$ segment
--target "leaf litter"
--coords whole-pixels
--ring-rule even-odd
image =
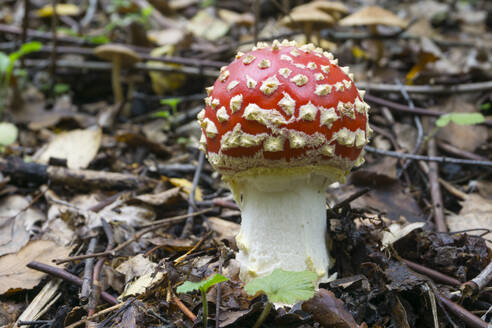
[[[56,7],[59,42],[54,80],[49,75],[49,50],[52,7],[32,3],[30,27],[48,41],[35,53],[24,56],[23,71],[17,62],[2,97],[4,119],[0,124],[0,325],[11,325],[17,321],[33,321],[28,326],[201,327],[204,321],[203,301],[198,293],[179,293],[179,286],[200,286],[219,273],[225,278],[207,290],[208,322],[219,327],[252,327],[271,302],[284,302],[269,312],[263,327],[465,327],[471,311],[490,323],[491,292],[484,290],[476,298],[462,298],[460,285],[476,277],[491,262],[491,171],[485,167],[439,164],[439,180],[448,233],[434,231],[430,178],[425,163],[367,153],[365,166],[353,172],[347,184],[331,186],[327,195],[328,209],[332,281],[322,284],[316,292],[274,275],[248,289],[240,280],[235,237],[239,231],[240,211],[217,174],[205,162],[197,185],[192,181],[197,167],[199,127],[193,118],[202,106],[204,87],[212,83],[220,66],[231,60],[235,50],[248,51],[254,38],[283,38],[283,33],[305,43],[300,26],[292,29],[279,25],[282,10],[291,10],[294,4],[280,10],[274,2],[261,2],[258,26],[249,3],[229,1],[171,1],[105,1],[91,14],[91,0],[87,8],[68,1]],[[387,0],[377,3],[411,23],[401,34],[395,28],[378,27],[384,51],[372,40],[361,40],[358,33],[371,33],[369,29],[334,26],[320,34],[319,44],[334,52],[341,62],[352,67],[357,81],[394,84],[396,78],[411,87],[449,86],[490,81],[492,64],[490,30],[486,1],[460,2],[454,5],[431,0],[403,3]],[[440,156],[491,160],[491,99],[486,89],[464,94],[410,93],[410,112],[399,112],[390,106],[372,103],[371,124],[377,132],[371,144],[379,149],[410,153],[420,138],[424,141],[419,153],[425,155],[428,138],[437,137]],[[96,43],[108,41],[132,45],[147,55],[154,72],[140,66],[120,72],[128,100],[125,104],[113,104],[109,62],[98,62],[90,55]],[[7,2],[0,11],[0,23],[21,30],[23,3]],[[1,52],[14,53],[21,41],[11,32],[0,33]],[[419,137],[412,107],[438,112],[437,122],[421,114],[425,135]],[[409,102],[402,92],[379,92],[369,87],[369,94],[406,106]],[[117,184],[110,177],[112,173],[125,173],[139,183]],[[33,260],[48,265],[48,274],[25,267]],[[182,235],[187,213],[195,213],[190,234]],[[92,293],[86,305],[79,294],[86,283]],[[362,8],[356,1],[345,2],[351,14]],[[444,297],[461,309],[449,309]],[[96,241],[93,251],[88,248],[91,238]],[[173,98],[172,109],[162,103]],[[161,58],[178,59],[174,62],[161,62]],[[95,171],[101,174],[87,182]],[[52,260],[65,260],[57,266]]]

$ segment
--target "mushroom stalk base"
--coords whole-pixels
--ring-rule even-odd
[[[325,188],[334,180],[321,175],[310,174],[280,176],[265,175],[244,178],[234,184],[236,196],[241,198],[242,221],[240,232],[236,238],[237,244],[240,250],[237,259],[240,263],[240,278],[246,282],[256,277],[269,275],[274,269],[278,268],[289,271],[300,271],[309,270],[315,272],[319,277],[318,282],[322,282],[328,279],[327,273],[329,264],[329,258],[327,249]]]

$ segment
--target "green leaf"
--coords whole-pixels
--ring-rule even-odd
[[[177,112],[177,106],[182,100],[182,98],[177,97],[175,98],[171,98],[161,99],[160,103],[164,105],[167,105],[171,107],[173,114],[176,114]]]
[[[16,126],[14,124],[6,122],[0,122],[0,146],[7,146],[14,143],[16,141],[18,134],[18,130]]]
[[[205,280],[198,282],[193,282],[187,281],[185,282],[177,288],[177,292],[180,293],[186,293],[197,290],[202,290],[200,291],[206,292],[212,286],[218,283],[223,282],[229,280],[228,278],[220,274],[215,274],[215,275]]]
[[[480,110],[482,111],[486,111],[492,108],[492,104],[489,102],[486,103],[482,104],[479,107]],[[1,72],[1,68],[0,70]]]
[[[440,127],[444,127],[451,122],[461,125],[473,125],[481,123],[485,121],[485,117],[480,113],[451,113],[445,114],[440,116],[436,122],[436,126]]]
[[[298,301],[305,300],[312,298],[314,294],[314,283],[318,277],[314,272],[308,271],[295,272],[293,271],[286,271],[279,269],[275,269],[271,274],[265,277],[254,279],[245,286],[245,290],[249,295],[253,296],[259,293],[263,293],[266,294],[270,302],[277,302],[289,304],[292,304]]]
[[[60,95],[66,93],[70,91],[70,86],[69,84],[61,83],[56,83],[54,87],[54,90],[55,94]]]

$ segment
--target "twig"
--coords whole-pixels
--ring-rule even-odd
[[[219,74],[219,70],[206,69],[202,69],[194,67],[161,66],[151,65],[144,63],[136,63],[133,69],[138,70],[145,71],[168,72],[182,73],[182,74],[203,76],[207,77],[216,78]],[[80,70],[102,70],[106,71],[111,70],[113,64],[109,63],[96,61],[84,61],[84,62],[65,60],[59,60],[57,63],[57,67],[62,68],[68,68]],[[25,60],[26,66],[27,67],[45,68],[49,63],[44,60]]]
[[[450,153],[456,156],[473,160],[478,160],[485,161],[489,160],[487,158],[458,148],[450,144],[440,141],[435,141],[437,142],[437,146],[446,152]]]
[[[106,257],[100,257],[94,268],[92,281],[93,280],[91,296],[89,300],[88,313],[89,315],[93,315],[96,311],[97,306],[99,302],[99,298],[101,293],[101,282],[100,284],[102,270]],[[106,252],[110,251],[114,246],[114,238],[113,233],[111,227],[105,219],[101,219],[103,230],[106,236],[107,240]]]
[[[358,198],[362,196],[371,190],[371,189],[366,187],[356,192],[348,197],[342,201],[336,204],[332,207],[332,210],[335,211],[341,208],[342,208]]]
[[[483,320],[473,314],[459,305],[453,302],[441,294],[439,293],[435,293],[441,303],[451,312],[465,322],[468,327],[475,328],[485,328],[489,327],[487,323]]]
[[[419,153],[423,138],[423,128],[419,116],[415,115],[414,117],[414,121],[417,128],[417,138],[415,146],[412,154],[417,154]],[[406,90],[406,86],[402,84],[399,80],[395,78],[395,83],[401,87],[401,93],[407,102],[409,107],[412,111],[415,107],[415,106],[413,101]],[[411,163],[412,162],[411,158],[403,163],[401,170],[397,173],[399,178],[404,173]]]
[[[27,33],[29,26],[29,20],[30,4],[30,0],[24,0],[24,12],[22,24],[21,43],[21,44],[25,44],[27,39]],[[23,55],[22,57],[21,55],[21,68],[25,68]]]
[[[471,280],[466,282],[460,286],[460,288],[464,296],[464,297],[468,297],[478,295],[489,283],[492,279],[492,260],[476,277]]]
[[[195,171],[192,183],[192,188],[190,193],[189,198],[188,214],[191,214],[196,208],[195,198],[196,190],[200,177],[204,162],[204,153],[200,151],[199,153],[198,164]],[[193,225],[194,223],[193,216],[189,216],[186,220],[181,236],[182,238],[189,236],[192,232]]]
[[[108,308],[102,310],[92,315],[85,318],[65,327],[66,328],[74,328],[79,326],[85,323],[90,320],[94,319],[100,316],[108,313],[118,309],[124,306],[125,304],[127,304],[122,302]]]
[[[260,18],[260,0],[254,0],[253,4],[254,18],[255,16],[254,27],[254,43],[256,44],[258,41],[259,30]]]
[[[81,19],[80,24],[81,27],[84,28],[88,25],[89,25],[93,18],[96,11],[97,5],[98,0],[89,0],[89,5],[83,18]]]
[[[445,283],[446,284],[457,287],[461,285],[461,282],[457,279],[449,276],[437,271],[411,261],[406,259],[400,258],[400,260],[404,263],[411,269],[417,272],[425,275],[437,282]]]
[[[42,184],[49,182],[56,185],[57,184],[77,188],[88,189],[92,188],[103,189],[130,189],[151,188],[157,185],[158,181],[150,178],[138,176],[131,174],[98,171],[92,170],[72,169],[54,166],[45,165],[32,162],[28,164],[18,157],[9,157],[7,158],[0,158],[0,169],[4,174],[13,176],[12,180],[20,183],[27,181]]]
[[[85,260],[83,279],[82,277],[83,282],[81,290],[79,297],[81,304],[87,304],[89,297],[90,291],[92,284],[92,277],[94,265],[94,259],[95,258],[91,257]],[[87,254],[93,254],[97,243],[97,239],[98,238],[94,237],[90,239],[89,245],[87,249]]]
[[[197,318],[182,302],[177,296],[173,294],[173,299],[176,304],[185,315],[193,322],[195,322]]]
[[[405,159],[411,159],[442,163],[450,163],[463,165],[486,166],[492,166],[492,161],[481,161],[461,159],[448,157],[434,156],[415,155],[386,150],[377,149],[370,146],[365,146],[365,150],[369,152],[387,156]]]
[[[451,94],[473,92],[487,91],[492,89],[492,81],[488,81],[484,82],[480,82],[460,84],[446,85],[420,85],[406,86],[407,93],[434,94]],[[388,84],[382,84],[367,82],[356,82],[356,88],[369,89],[373,92],[400,92],[400,88],[398,85]]]
[[[444,209],[441,190],[440,191],[439,176],[439,165],[435,162],[429,162],[429,171],[428,175],[430,184],[430,190],[434,213],[434,219],[437,232],[446,232],[447,228],[445,220]],[[436,157],[437,150],[435,140],[434,138],[430,138],[428,142],[428,155],[431,157]]]
[[[60,268],[49,265],[35,261],[31,261],[26,266],[34,270],[40,271],[69,282],[81,287],[83,283],[82,279]],[[107,292],[101,291],[101,298],[111,305],[114,305],[118,303],[118,300]]]
[[[58,0],[51,0],[52,7],[53,11],[51,19],[52,46],[51,56],[50,71],[50,79],[51,77],[50,86],[50,90],[52,95],[54,95],[54,88],[56,77],[56,62],[57,56],[56,52],[57,42],[57,23],[58,19],[57,8],[57,4]]]
[[[433,116],[440,117],[443,113],[441,112],[427,109],[418,107],[410,108],[409,106],[390,101],[370,94],[366,94],[364,98],[366,101],[380,105],[388,107],[390,109],[397,111],[421,115],[426,116]],[[492,120],[487,120],[481,124],[491,126],[492,126]],[[407,91],[409,86],[405,86]]]
[[[127,240],[119,245],[113,249],[107,251],[91,254],[87,254],[54,260],[55,264],[59,264],[85,259],[90,257],[111,256],[115,256],[117,252],[131,244],[133,242],[137,241],[144,235],[155,230],[157,227],[165,225],[177,223],[182,221],[191,215],[200,215],[205,213],[211,210],[210,208],[190,214],[182,215],[160,220],[144,226],[148,227],[144,229],[135,234],[133,238]]]

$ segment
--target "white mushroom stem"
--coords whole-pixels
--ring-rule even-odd
[[[240,263],[240,278],[246,282],[255,277],[268,275],[276,268],[291,271],[300,271],[309,270],[315,272],[319,278],[319,282],[326,281],[329,263],[329,258],[327,248],[325,190],[328,184],[335,181],[324,176],[307,173],[308,174],[283,176],[265,175],[243,178],[230,185],[239,201],[242,212],[242,220],[240,232],[236,238],[237,244],[240,250],[237,259]]]

